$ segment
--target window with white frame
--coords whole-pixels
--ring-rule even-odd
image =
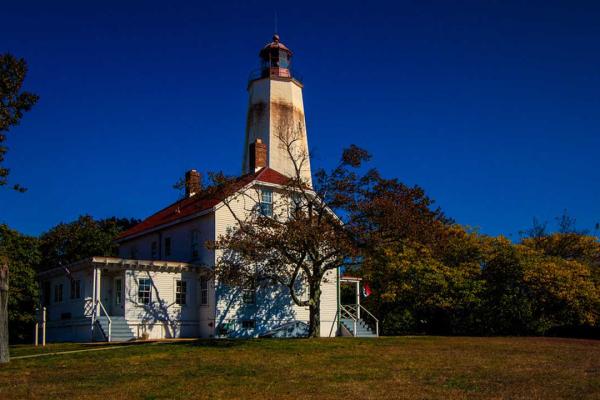
[[[242,323],[242,328],[245,329],[254,329],[255,327],[255,320],[243,320]]]
[[[292,216],[301,209],[302,205],[302,199],[300,194],[295,192],[290,195],[289,208],[289,215]]]
[[[114,284],[115,282],[115,303],[116,305],[120,305],[122,302],[122,279],[118,278],[120,279],[115,279]]]
[[[137,259],[138,255],[138,251],[137,246],[133,245],[135,246],[131,246],[130,251],[130,258],[133,259]]]
[[[182,305],[180,306],[186,305],[187,287],[187,282],[184,280],[176,280],[175,283],[175,301],[177,305]]]
[[[151,280],[148,278],[139,278],[138,281],[138,303],[146,305],[150,304],[151,298]]]
[[[164,252],[165,256],[171,256],[172,250],[172,241],[170,237],[166,237],[164,241]]]
[[[70,298],[73,299],[80,299],[81,297],[81,280],[71,280],[70,291]]]
[[[192,260],[196,260],[199,258],[200,254],[200,232],[197,230],[192,230],[191,233],[191,256]]]
[[[273,191],[269,189],[262,189],[260,193],[260,211],[263,216],[269,217],[273,217]]]
[[[256,290],[254,289],[244,289],[242,293],[242,299],[244,304],[255,304],[256,302]]]
[[[151,244],[151,258],[152,260],[156,260],[158,257],[158,243],[155,241],[154,240]]]
[[[201,277],[200,280],[200,305],[208,305],[208,279],[205,277]]]
[[[59,303],[62,302],[63,298],[63,284],[56,284],[54,288],[54,301],[55,303]]]

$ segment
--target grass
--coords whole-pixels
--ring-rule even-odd
[[[153,399],[203,398],[214,399],[257,398],[388,399],[477,399],[487,398],[533,399],[600,399],[600,341],[565,339],[535,338],[394,337],[375,339],[359,339],[345,338],[314,340],[202,340],[194,341],[127,346],[105,351],[66,354],[16,360],[0,367],[0,399],[20,398]],[[13,356],[45,351],[88,349],[91,345],[73,344],[56,344],[42,350],[26,346],[13,347]]]

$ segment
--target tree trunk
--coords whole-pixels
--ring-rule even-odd
[[[8,297],[9,293],[8,291],[9,287],[8,274],[8,261],[4,258],[0,258],[0,363],[5,363],[9,362],[9,349],[8,345],[9,341],[8,332]]]
[[[320,337],[320,301],[321,291],[320,282],[316,284],[311,284],[310,289],[309,321],[309,337],[313,338]]]

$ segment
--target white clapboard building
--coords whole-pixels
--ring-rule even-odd
[[[224,205],[224,195],[201,190],[200,174],[194,170],[186,172],[186,194],[184,198],[159,211],[118,237],[119,257],[94,257],[63,267],[56,267],[40,273],[41,301],[47,312],[47,337],[49,341],[84,341],[97,340],[120,341],[141,338],[297,336],[305,334],[309,317],[308,308],[294,305],[286,288],[272,285],[252,289],[229,287],[218,282],[213,273],[217,255],[205,246],[206,241],[215,240],[236,222],[229,208]],[[302,94],[303,84],[291,73],[290,62],[292,52],[275,37],[260,52],[261,68],[251,75],[248,87],[249,103],[242,175],[237,180],[240,190],[251,189],[260,195],[261,210],[271,210],[279,195],[278,191],[294,171],[289,157],[281,147],[277,132],[283,125],[299,127],[301,134],[296,144],[299,151],[308,153]],[[328,337],[343,334],[361,336],[376,335],[376,326],[366,324],[367,312],[358,305],[340,306],[340,283],[352,283],[359,290],[359,279],[340,277],[340,271],[331,271],[322,283],[321,310],[321,335]],[[302,170],[303,177],[310,183],[310,165],[307,161]]]

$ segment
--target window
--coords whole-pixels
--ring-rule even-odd
[[[182,280],[176,280],[175,300],[176,304],[181,305],[186,305],[187,286],[187,282]]]
[[[156,241],[153,241],[151,244],[151,258],[152,260],[156,260],[158,257],[158,246]]]
[[[191,256],[192,260],[195,260],[199,258],[200,246],[200,234],[198,230],[192,230],[191,235]]]
[[[201,277],[200,280],[200,305],[208,305],[208,279],[205,277]]]
[[[170,237],[166,237],[164,242],[165,256],[171,256],[172,244],[171,238]]]
[[[244,289],[242,295],[243,303],[246,304],[255,304],[256,300],[256,290],[254,289]]]
[[[73,299],[80,299],[81,297],[81,281],[79,280],[71,280],[70,294],[70,298]]]
[[[63,298],[63,284],[56,284],[54,290],[54,301],[55,303],[59,303],[62,302]]]
[[[43,305],[46,306],[50,304],[51,298],[51,285],[49,281],[44,281],[42,286],[43,298]]]
[[[273,213],[273,194],[272,190],[262,189],[260,197],[260,211],[263,216],[272,217]]]
[[[120,279],[115,279],[114,284],[115,282],[115,303],[116,305],[120,305],[122,302],[122,280]]]
[[[140,278],[142,279],[138,279],[138,303],[144,304],[145,305],[150,304],[151,296],[151,280],[147,278]]]
[[[242,323],[242,328],[245,329],[254,329],[255,327],[255,320],[243,320]]]
[[[294,216],[297,212],[301,210],[302,206],[302,199],[300,194],[298,193],[293,193],[292,192],[291,197],[289,204],[289,214],[290,216]]]

